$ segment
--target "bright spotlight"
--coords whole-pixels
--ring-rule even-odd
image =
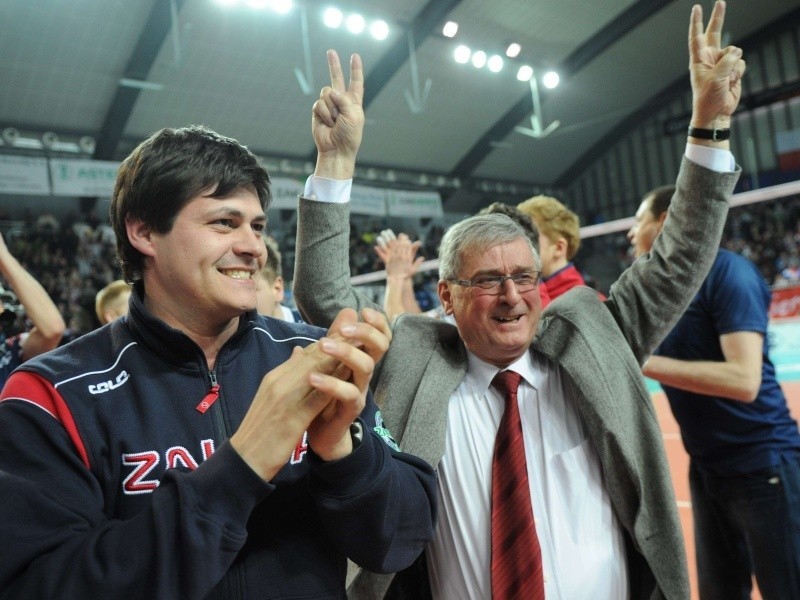
[[[465,64],[470,61],[471,53],[471,49],[464,45],[459,45],[454,52],[454,57],[456,61],[460,64]]]
[[[521,45],[517,43],[512,43],[507,46],[506,52],[506,56],[510,58],[516,58],[521,51]]]
[[[339,27],[342,23],[343,19],[343,15],[341,11],[335,8],[329,8],[324,11],[323,17],[323,21],[326,26],[334,29]]]
[[[542,82],[545,87],[549,89],[553,89],[558,86],[560,79],[559,75],[554,71],[547,71],[542,78]]]
[[[482,68],[486,64],[487,58],[486,53],[482,51],[476,51],[472,56],[472,64],[477,68]]]
[[[247,5],[254,9],[264,9],[270,7],[272,3],[271,0],[247,0]]]
[[[520,81],[529,81],[533,74],[533,68],[527,65],[524,65],[519,68],[517,75],[517,79]]]
[[[381,20],[377,20],[371,24],[370,28],[370,32],[374,39],[381,41],[387,39],[389,32],[389,26],[385,21]]]
[[[491,72],[496,73],[502,70],[503,66],[503,59],[498,55],[492,55],[487,62],[488,67]]]
[[[292,9],[293,5],[293,0],[271,0],[272,9],[279,14],[287,14]]]
[[[451,38],[455,37],[458,30],[458,24],[452,21],[448,21],[444,26],[442,32],[445,37]]]
[[[346,26],[349,31],[354,34],[359,34],[363,32],[366,25],[364,17],[360,14],[354,13],[347,17],[346,22]]]

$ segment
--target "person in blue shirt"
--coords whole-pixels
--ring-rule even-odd
[[[690,458],[690,483],[700,596],[705,599],[750,598],[753,574],[764,598],[800,598],[800,435],[796,421],[791,417],[768,352],[767,327],[771,292],[756,266],[742,256],[720,248],[710,272],[681,319],[642,368],[645,375],[661,383],[681,431],[682,440]],[[675,187],[667,186],[651,191],[642,202],[628,236],[638,257],[648,252],[669,214],[668,209]]]

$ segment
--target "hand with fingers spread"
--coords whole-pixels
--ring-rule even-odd
[[[690,74],[693,93],[693,111],[691,123],[692,127],[711,129],[729,128],[730,117],[737,108],[741,95],[741,79],[746,67],[740,48],[732,46],[721,48],[722,31],[726,6],[724,1],[718,0],[715,4],[707,26],[704,31],[703,25],[702,8],[696,4],[692,10],[689,31]]]
[[[421,245],[420,241],[412,242],[406,234],[402,233],[398,236],[390,229],[381,232],[378,237],[377,244],[374,248],[377,255],[384,263],[386,270],[386,285],[383,308],[390,321],[404,313],[420,314],[422,311],[415,297],[413,286],[413,277],[425,257],[415,257]]]
[[[424,257],[416,255],[422,245],[420,240],[412,242],[404,232],[397,236],[391,230],[383,230],[379,236],[374,250],[385,266],[388,278],[393,277],[400,279],[410,279],[417,271],[420,265],[424,261]]]
[[[355,159],[362,140],[364,121],[363,103],[364,83],[363,68],[359,54],[352,54],[350,62],[350,84],[345,88],[344,76],[338,55],[334,50],[329,50],[327,54],[331,84],[323,88],[312,109],[312,132],[318,153],[315,175],[339,180],[352,178],[355,167]]]

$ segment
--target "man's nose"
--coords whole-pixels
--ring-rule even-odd
[[[500,295],[504,297],[509,300],[515,301],[519,298],[520,294],[516,283],[511,278],[507,278],[501,283],[500,288]]]

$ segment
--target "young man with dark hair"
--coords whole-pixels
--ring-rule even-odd
[[[432,534],[435,512],[435,479],[427,463],[397,450],[367,389],[374,365],[389,345],[390,329],[378,311],[341,311],[329,331],[262,317],[256,313],[255,277],[265,263],[263,233],[270,194],[268,175],[251,152],[237,142],[200,127],[161,130],[140,144],[120,167],[110,212],[124,275],[134,285],[128,315],[18,369],[7,382],[0,407],[0,598],[345,598],[346,558],[371,569],[392,573],[412,563]]]

